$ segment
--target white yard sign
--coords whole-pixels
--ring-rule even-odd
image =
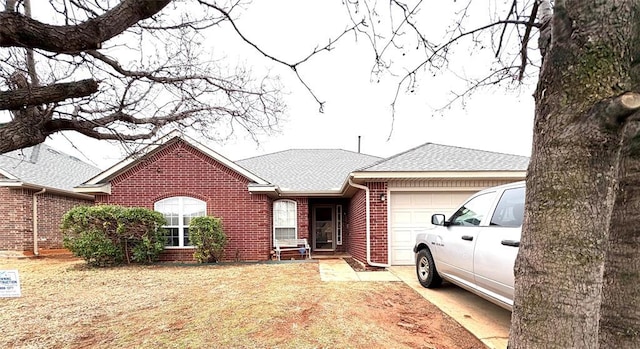
[[[17,270],[0,270],[0,298],[17,297],[21,297],[21,290],[20,285],[19,274]]]

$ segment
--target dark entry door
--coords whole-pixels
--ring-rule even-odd
[[[312,221],[313,243],[313,249],[317,251],[330,251],[335,250],[335,221],[334,206],[314,206],[313,209]]]

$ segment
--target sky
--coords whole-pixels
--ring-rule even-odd
[[[460,48],[451,62],[453,73],[432,75],[428,72],[419,76],[419,85],[413,94],[400,93],[394,118],[391,107],[399,77],[387,74],[378,81],[371,73],[373,52],[363,37],[347,36],[329,52],[322,52],[300,67],[299,72],[320,100],[326,101],[324,112],[320,113],[316,102],[290,69],[264,58],[252,48],[241,42],[232,31],[224,28],[226,34],[211,39],[212,50],[225,55],[230,62],[240,62],[258,73],[268,70],[280,76],[286,93],[285,102],[288,106],[278,134],[261,137],[258,144],[247,135],[238,134],[223,143],[202,141],[211,149],[233,161],[292,148],[317,149],[334,148],[357,151],[359,135],[361,152],[382,157],[387,157],[429,142],[526,156],[530,156],[534,110],[533,83],[523,85],[516,91],[508,91],[499,87],[474,93],[471,97],[441,110],[451,99],[450,90],[461,87],[459,76],[488,70],[490,52],[484,53]],[[267,52],[285,61],[295,61],[305,56],[318,45],[322,46],[332,37],[342,32],[348,23],[341,0],[255,0],[239,18],[237,24],[243,33]],[[105,170],[126,155],[118,144],[95,140],[73,133],[53,135],[45,142],[50,146],[85,160]],[[427,20],[435,29],[430,32],[438,35],[437,28],[445,28],[450,21],[445,14],[427,11]],[[397,60],[396,71],[401,71],[412,62]]]

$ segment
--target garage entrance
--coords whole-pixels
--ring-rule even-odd
[[[414,265],[413,247],[416,235],[431,227],[431,215],[437,213],[444,213],[448,218],[458,206],[464,202],[468,197],[475,193],[475,191],[416,191],[412,192],[390,191],[389,223],[390,231],[390,264],[395,265]]]

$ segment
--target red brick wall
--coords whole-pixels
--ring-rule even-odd
[[[359,190],[352,198],[350,202],[347,220],[349,228],[345,241],[347,244],[349,249],[348,251],[352,257],[366,264],[366,218],[365,190]]]
[[[30,195],[22,189],[11,189],[4,187],[0,187],[0,202],[3,219],[0,220],[0,250],[26,251],[32,249],[32,226],[31,222],[32,218]]]
[[[37,196],[38,204],[38,248],[43,250],[46,249],[58,249],[63,248],[62,243],[62,234],[60,227],[63,215],[74,207],[82,205],[94,205],[93,200],[87,200],[75,198],[71,198],[53,194],[46,193]]]
[[[387,182],[372,182],[365,185],[370,188],[371,201],[370,205],[371,243],[371,261],[378,263],[388,263],[388,250],[387,207],[388,200],[382,201],[380,199],[381,194],[387,194]]]
[[[27,251],[33,251],[33,194],[37,191],[30,189],[21,189],[0,188],[0,209],[4,217],[0,222],[0,250]],[[60,228],[62,217],[68,210],[79,205],[91,205],[94,201],[67,197],[55,194],[45,193],[38,196],[38,250],[62,249],[62,234]]]
[[[380,201],[380,194],[384,193],[386,196],[387,186],[387,182],[374,182],[365,184],[370,190],[370,241],[371,261],[378,263],[388,263],[387,218],[387,201]],[[364,190],[359,190],[352,198],[350,203],[347,220],[349,227],[346,239],[350,253],[352,257],[366,264],[366,196]]]
[[[297,202],[297,218],[298,234],[298,238],[302,239],[307,238],[310,245],[311,244],[310,229],[309,206],[307,198],[291,198]]]
[[[228,238],[228,243],[225,249],[224,260],[268,260],[271,247],[271,202],[265,194],[251,195],[247,188],[249,180],[182,141],[168,145],[157,153],[143,160],[111,181],[111,195],[100,195],[95,198],[97,203],[154,208],[154,203],[165,198],[177,196],[186,196],[196,198],[207,202],[207,214],[221,218],[224,230]],[[192,249],[183,250],[167,249],[162,259],[192,260]]]

